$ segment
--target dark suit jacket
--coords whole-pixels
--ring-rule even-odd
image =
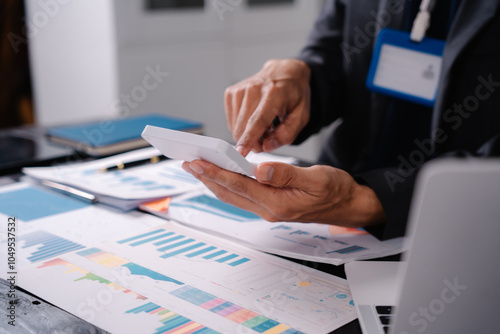
[[[482,156],[500,155],[500,0],[461,0],[447,37],[436,104],[432,111],[431,132],[427,140],[413,146],[410,155],[401,158],[394,166],[370,171],[368,166],[374,155],[374,144],[380,137],[387,107],[387,97],[369,92],[366,88],[365,83],[376,35],[380,26],[401,29],[407,0],[327,0],[303,51],[298,58],[304,60],[312,69],[311,86],[311,120],[299,135],[295,143],[299,143],[337,119],[339,124],[334,130],[323,150],[320,162],[344,169],[354,175],[357,181],[373,188],[384,208],[387,219],[385,225],[368,229],[375,235],[383,239],[404,235],[415,178],[424,161],[447,155]]]

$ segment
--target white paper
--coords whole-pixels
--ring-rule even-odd
[[[186,326],[203,326],[222,333],[256,333],[271,329],[278,333],[290,328],[305,333],[328,333],[357,318],[348,285],[345,280],[199,232],[171,223],[166,224],[129,238],[99,245],[95,248],[69,254],[56,259],[35,265],[22,271],[20,275],[20,286],[56,305],[110,332],[117,333],[159,333],[167,330],[161,328],[170,324],[161,320],[170,315],[174,317],[181,316],[188,319],[173,325],[177,331]],[[209,252],[192,256],[205,248],[213,248]],[[210,254],[224,251],[226,253],[210,258]],[[173,236],[180,237],[175,241],[167,241]],[[162,251],[165,245],[170,249]],[[185,244],[175,246],[180,241]]]
[[[68,198],[64,195],[55,193],[48,190],[34,187],[26,182],[0,187],[0,200],[5,201],[19,191],[23,191],[24,199],[11,202],[4,206],[0,205],[0,220],[6,223],[9,217],[16,217],[16,224],[14,241],[17,249],[16,256],[16,266],[20,268],[27,264],[41,261],[51,257],[51,254],[58,255],[68,252],[118,238],[147,228],[164,224],[164,220],[138,212],[125,212],[100,205],[89,205],[77,199]],[[50,206],[51,198],[57,199],[62,198],[65,202],[53,205],[67,205],[74,203],[76,208],[66,209],[59,213],[55,213]],[[0,229],[0,247],[7,250],[7,241],[9,236],[6,227]],[[42,195],[45,199],[49,199],[48,203],[37,203],[36,197]],[[6,261],[1,261],[0,268],[3,276],[6,272]],[[24,216],[31,217],[36,214],[36,219],[23,220]],[[26,197],[29,192],[35,193],[32,197]]]
[[[346,229],[331,225],[307,223],[270,223],[249,212],[224,203],[215,198],[208,190],[204,189],[173,198],[167,211],[159,211],[147,204],[139,206],[142,210],[195,227],[204,231],[233,239],[250,247],[266,252],[298,259],[339,265],[349,261],[386,256],[402,252],[403,237],[384,241],[380,241],[367,232],[357,229]]]
[[[162,155],[155,148],[147,148],[107,158],[78,164],[47,167],[24,168],[23,172],[27,175],[40,180],[49,180],[72,186],[90,193],[123,200],[152,199],[180,194],[199,187],[201,183],[181,168],[182,162],[173,160],[163,161],[153,164],[149,164],[119,171],[114,171],[99,173],[98,170],[121,163],[140,160],[155,156]]]

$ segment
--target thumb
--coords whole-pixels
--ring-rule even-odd
[[[258,165],[256,171],[256,179],[261,183],[276,187],[295,187],[300,188],[307,184],[307,178],[303,168],[298,167],[283,163],[275,162],[266,162]]]

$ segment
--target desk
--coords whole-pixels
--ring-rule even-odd
[[[14,331],[3,323],[1,324],[0,329],[3,327],[10,333],[37,333],[41,332],[48,333],[53,333],[58,331],[62,331],[66,333],[107,333],[100,329],[52,305],[21,289],[17,291],[18,303],[16,309],[16,330]],[[345,278],[344,267],[303,261],[292,259],[287,259],[330,274]],[[0,301],[2,311],[0,313],[4,319],[7,317],[6,293],[9,289],[7,282],[2,280],[0,286],[1,297]],[[358,321],[354,321],[334,332],[336,333],[361,333]],[[10,179],[0,179],[0,184],[4,183],[13,182],[18,178],[19,174]]]

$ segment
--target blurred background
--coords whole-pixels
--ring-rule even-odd
[[[155,112],[204,122],[205,134],[234,142],[225,121],[223,98],[225,88],[257,72],[267,59],[292,57],[298,54],[324,1],[318,0],[23,0],[0,0],[0,24],[2,36],[0,60],[0,129],[32,124],[46,127]],[[324,133],[297,147],[281,149],[277,152],[312,161],[317,158]]]

